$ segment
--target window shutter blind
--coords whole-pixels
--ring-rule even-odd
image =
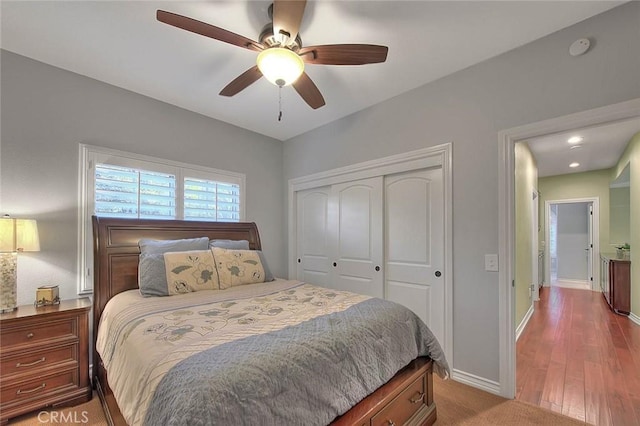
[[[185,177],[184,182],[184,216],[185,220],[240,221],[240,185],[197,178]]]
[[[95,214],[99,216],[114,217],[160,219],[176,219],[176,179],[175,175],[104,164],[97,164],[95,170]]]

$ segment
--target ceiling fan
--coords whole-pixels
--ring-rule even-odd
[[[359,65],[385,62],[389,47],[369,44],[344,44],[322,45],[303,47],[299,31],[307,0],[275,0],[268,10],[272,22],[265,25],[261,32],[258,42],[218,27],[184,16],[161,10],[157,10],[157,20],[170,25],[246,49],[258,52],[257,64],[246,71],[221,90],[220,95],[231,97],[248,87],[263,76],[279,87],[291,85],[311,108],[316,109],[325,105],[325,100],[317,87],[304,70],[304,64],[331,65]]]

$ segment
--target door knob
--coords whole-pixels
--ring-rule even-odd
[[[375,271],[380,271],[380,266],[375,266]]]
[[[440,277],[442,275],[440,271],[436,271],[435,274],[436,277]]]
[[[334,266],[332,267],[337,267],[337,263],[335,262],[334,261],[332,265]]]
[[[299,257],[297,260],[298,263],[301,263],[301,259]]]

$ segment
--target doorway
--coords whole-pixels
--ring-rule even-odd
[[[598,223],[599,203],[597,198],[591,199],[579,199],[549,200],[545,201],[545,258],[545,281],[550,286],[589,290],[596,290],[595,283],[599,281],[594,278],[594,267],[597,263],[594,257],[599,251],[598,242],[599,228]]]
[[[515,209],[514,198],[515,176],[514,152],[516,143],[529,138],[561,132],[583,127],[594,126],[637,117],[640,109],[640,98],[581,112],[501,131],[498,135],[499,139],[499,251],[500,263],[505,266],[499,271],[499,338],[500,342],[499,375],[500,395],[511,399],[515,397],[516,389],[516,327],[514,319],[515,313],[515,291],[513,287],[515,267]]]

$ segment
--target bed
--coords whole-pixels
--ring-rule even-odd
[[[401,347],[410,345],[401,339],[397,345],[389,338],[380,335],[370,346],[337,342],[325,342],[327,327],[340,331],[344,324],[361,324],[358,333],[371,334],[413,321],[406,312],[377,299],[325,289],[296,281],[282,280],[235,287],[225,290],[190,293],[173,297],[142,298],[138,292],[139,241],[143,239],[166,240],[206,237],[212,240],[247,240],[251,250],[262,250],[256,223],[232,223],[102,218],[93,217],[95,275],[93,309],[93,368],[94,382],[109,424],[156,424],[219,423],[227,415],[227,423],[237,424],[430,425],[436,421],[436,407],[433,399],[432,376],[434,371],[443,376],[448,375],[448,368],[440,347],[427,329],[425,338],[428,348],[417,342],[416,356],[402,361],[410,351],[397,349],[402,355],[385,357],[375,354],[382,340]],[[127,347],[116,348],[125,338],[112,338],[113,343],[107,343],[108,328],[116,327],[118,337],[124,335],[149,349],[153,339],[173,340],[177,335],[175,326],[169,339],[166,328],[161,330],[151,323],[158,315],[166,319],[169,311],[204,316],[210,324],[221,324],[211,319],[224,311],[224,323],[250,323],[244,312],[255,307],[257,300],[272,307],[270,312],[282,316],[263,320],[268,331],[255,335],[241,335],[189,354],[158,374],[160,366],[144,360],[114,361],[111,354],[127,354]],[[149,377],[154,378],[153,386],[129,389],[124,382],[137,382],[136,372],[121,372],[120,368],[129,362],[134,370],[149,370]],[[131,320],[107,320],[116,317],[108,310],[114,305],[122,307],[124,318],[142,318],[135,309],[149,310],[144,327],[130,326]],[[352,357],[351,351],[367,359],[332,372],[330,363]],[[145,388],[150,388],[141,413],[135,413],[139,405],[127,406],[127,402]],[[204,364],[210,360],[225,359],[236,370],[224,370],[224,376],[212,376],[219,366]],[[301,319],[287,310],[303,312],[296,303],[305,303],[319,312]],[[292,334],[320,337],[319,343],[310,343],[313,339],[305,337],[305,344],[288,347]],[[381,323],[369,326],[368,312],[387,310],[397,317],[379,315]],[[272,379],[274,372],[265,370],[266,365],[277,367],[279,362],[287,372],[282,378]],[[195,387],[189,373],[197,378],[212,375]],[[228,377],[248,377],[243,382],[227,384]],[[362,377],[338,380],[335,375],[346,373]],[[170,317],[177,324],[190,324],[191,319]],[[184,412],[191,403],[201,418]],[[207,399],[215,408],[203,408],[198,398]],[[238,325],[230,334],[245,333]],[[188,344],[171,342],[175,346],[185,349]],[[361,342],[365,340],[355,333],[351,338]],[[285,361],[274,358],[278,351]],[[174,403],[174,409],[164,409]],[[113,384],[108,382],[109,371]]]

